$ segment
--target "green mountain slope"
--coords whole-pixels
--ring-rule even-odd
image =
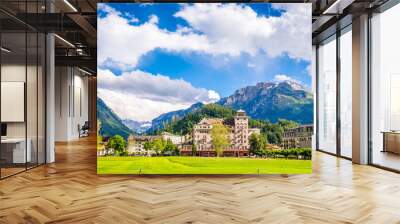
[[[110,137],[116,135],[120,135],[124,138],[127,139],[128,137],[132,132],[127,126],[123,124],[122,120],[107,106],[103,100],[98,97],[97,98],[97,118],[101,123],[101,127],[99,133],[103,136],[108,136]]]

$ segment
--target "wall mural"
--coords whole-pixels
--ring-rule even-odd
[[[98,3],[98,82],[97,109],[98,120],[97,157],[99,174],[290,174],[312,173],[311,146],[313,130],[313,97],[311,93],[311,4],[278,4],[260,3],[238,4],[231,3],[223,4],[206,3],[198,4],[178,4]]]

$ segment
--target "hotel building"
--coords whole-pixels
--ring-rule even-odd
[[[248,127],[248,117],[244,110],[238,110],[234,117],[233,124],[229,123],[229,121],[219,118],[203,118],[199,123],[194,126],[193,131],[193,142],[196,146],[197,153],[201,156],[215,156],[215,151],[213,147],[212,140],[211,131],[214,125],[218,124],[223,125],[227,128],[228,132],[228,137],[230,144],[224,151],[224,156],[247,156],[250,147],[249,142],[249,138],[252,133],[260,134],[260,129]],[[181,154],[187,154],[192,151],[191,145],[185,145],[182,149]]]

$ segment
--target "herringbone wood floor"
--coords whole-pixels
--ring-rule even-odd
[[[88,138],[82,141],[57,145],[56,163],[40,167],[10,178],[0,181],[0,223],[175,223],[332,223],[400,223],[400,175],[368,166],[351,165],[351,162],[321,153],[314,153],[314,173],[310,175],[215,176],[97,176],[96,171],[96,151],[94,138]]]

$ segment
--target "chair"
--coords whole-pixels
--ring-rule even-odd
[[[85,122],[81,128],[79,124],[78,123],[79,138],[84,137],[90,136],[89,135],[90,125],[89,121],[85,121]]]

